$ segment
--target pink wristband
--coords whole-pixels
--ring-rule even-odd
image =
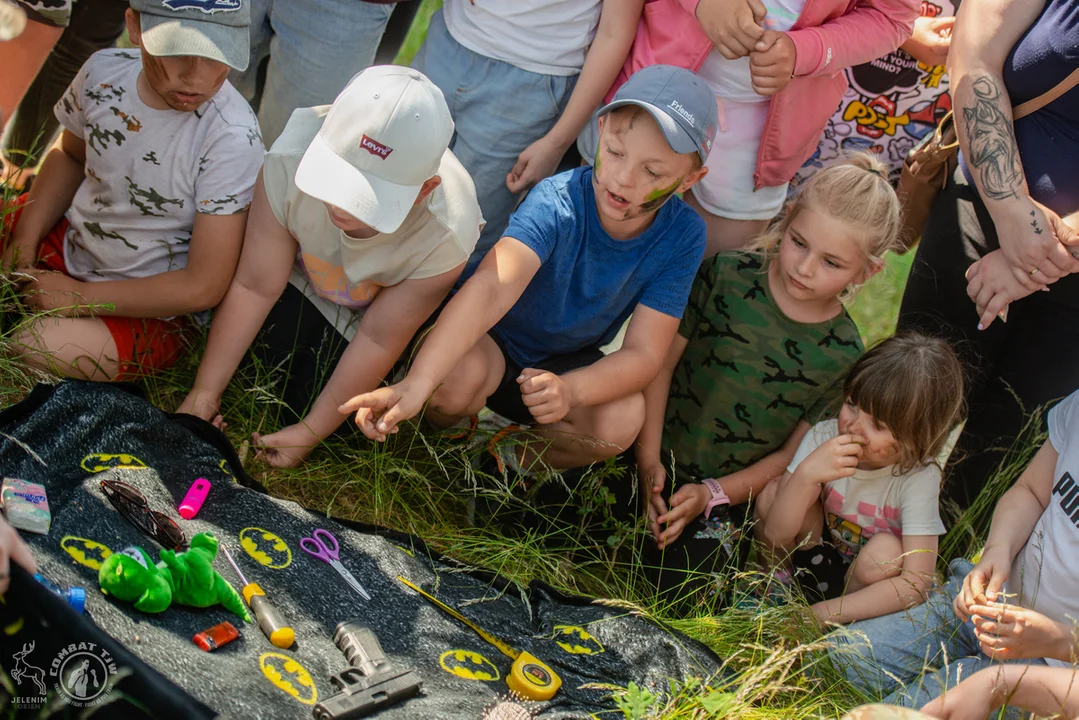
[[[713,478],[703,479],[702,483],[709,489],[712,496],[706,505],[704,511],[704,517],[708,519],[715,507],[722,505],[729,505],[730,501],[729,497],[722,488],[719,482]]]

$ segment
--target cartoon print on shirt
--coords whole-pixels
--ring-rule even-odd
[[[897,182],[902,163],[911,149],[934,129],[951,107],[945,66],[929,66],[918,61],[901,48],[878,59],[843,70],[850,84],[836,113],[828,122],[816,151],[792,182],[796,187],[818,170],[833,164],[848,152],[870,152],[891,168],[890,179]],[[959,2],[931,2],[924,0],[921,4],[921,16],[926,17],[951,16]]]

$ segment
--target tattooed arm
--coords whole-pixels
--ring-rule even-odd
[[[1079,268],[1079,263],[1057,238],[1044,212],[1030,197],[1014,132],[1010,99],[1002,77],[1004,63],[1010,50],[1037,18],[1045,3],[1026,0],[968,0],[962,4],[955,23],[948,65],[960,144],[979,192],[994,222],[1003,252],[1018,282],[1034,280],[1042,287]]]

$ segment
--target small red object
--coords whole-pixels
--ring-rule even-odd
[[[202,650],[208,652],[212,651],[240,637],[238,631],[230,622],[226,621],[198,633],[193,636],[193,642]]]

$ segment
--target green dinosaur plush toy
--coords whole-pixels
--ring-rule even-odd
[[[220,604],[249,623],[251,618],[243,601],[235,590],[213,567],[212,563],[217,554],[218,542],[211,533],[199,533],[192,538],[189,550],[180,553],[170,550],[161,550],[161,562],[154,564],[148,553],[138,547],[131,547],[106,559],[99,571],[99,584],[102,592],[127,602],[132,602],[137,610],[148,613],[158,613],[168,609],[172,602],[193,607],[204,608]]]

